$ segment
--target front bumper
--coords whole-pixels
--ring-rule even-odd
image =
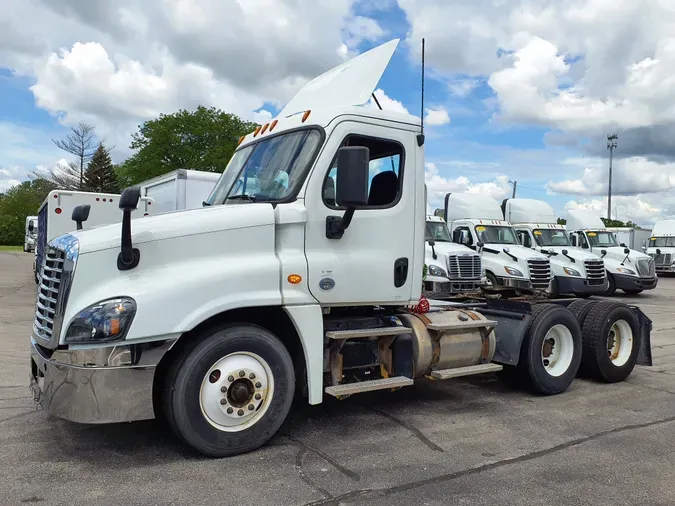
[[[606,278],[602,284],[589,284],[589,280],[585,278],[577,278],[562,276],[555,276],[555,280],[557,285],[557,291],[561,294],[603,294],[608,288],[608,281]]]
[[[481,280],[453,280],[436,277],[433,279],[428,279],[424,281],[424,290],[431,292],[449,293],[452,294],[478,290],[481,285]]]
[[[671,273],[675,272],[675,265],[671,264],[655,264],[655,269],[657,273]]]
[[[657,285],[658,281],[658,277],[656,276],[649,278],[642,278],[634,276],[621,274],[613,274],[616,288],[623,290],[645,290],[654,289]]]
[[[51,415],[75,422],[92,424],[124,422],[154,418],[153,401],[153,382],[156,366],[176,340],[171,339],[150,343],[123,345],[91,349],[49,351],[31,339],[31,357],[30,386],[37,404]]]

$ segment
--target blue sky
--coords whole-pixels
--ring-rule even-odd
[[[256,0],[233,7],[195,0],[191,11],[183,11],[179,0],[168,0],[163,11],[139,0],[99,0],[91,12],[85,0],[68,0],[71,9],[64,14],[53,9],[43,0],[8,0],[12,5],[8,48],[0,48],[0,191],[25,178],[37,167],[51,167],[64,155],[51,143],[79,120],[94,124],[102,137],[115,146],[114,157],[117,163],[129,155],[130,135],[143,120],[179,109],[211,104],[250,119],[265,120],[265,110],[275,113],[303,82],[336,63],[339,45],[352,55],[396,37],[402,40],[378,87],[387,97],[382,106],[405,107],[411,114],[420,115],[420,37],[427,37],[426,107],[450,118],[427,125],[428,182],[432,200],[446,191],[482,191],[500,199],[511,194],[509,180],[518,181],[518,196],[548,200],[562,217],[567,207],[588,207],[604,215],[607,162],[604,137],[608,131],[620,131],[620,148],[617,152],[615,190],[634,194],[615,198],[619,218],[647,222],[675,213],[675,203],[666,189],[675,177],[669,146],[658,143],[675,130],[675,114],[663,116],[675,87],[637,89],[635,83],[673,74],[675,58],[663,44],[668,36],[668,18],[654,6],[652,16],[663,16],[665,25],[633,26],[633,39],[617,62],[610,46],[600,55],[597,48],[609,29],[604,16],[592,8],[602,0],[590,0],[587,27],[573,23],[573,6],[544,0],[541,6],[518,0],[507,4],[481,0],[474,5],[452,0],[338,0],[330,4],[309,4],[300,12],[291,0],[271,3]],[[615,7],[614,20],[630,22],[639,6],[637,0]]]

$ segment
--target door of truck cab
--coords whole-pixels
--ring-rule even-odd
[[[336,126],[320,155],[308,181],[305,196],[307,215],[305,250],[309,275],[308,286],[313,296],[322,304],[397,303],[410,300],[414,279],[418,279],[421,287],[421,274],[424,251],[422,247],[415,249],[415,244],[423,245],[425,213],[423,209],[416,210],[416,193],[424,194],[423,180],[416,189],[416,146],[413,132],[352,121],[345,121]],[[369,200],[366,208],[356,210],[350,224],[341,238],[327,238],[327,217],[341,217],[345,212],[335,204],[336,156],[338,149],[343,146],[367,146],[370,150]],[[418,266],[420,271],[417,277],[414,271]]]

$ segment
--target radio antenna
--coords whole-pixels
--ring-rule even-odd
[[[422,61],[421,96],[421,131],[419,135],[418,133],[417,140],[418,146],[423,146],[425,141],[424,128],[424,101],[425,79],[425,40],[426,39],[422,38]]]

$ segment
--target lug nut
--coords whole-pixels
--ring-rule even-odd
[[[221,388],[221,392],[224,393],[228,392],[227,391],[227,387],[226,386],[222,386]]]
[[[228,415],[229,414],[232,414],[233,412],[234,411],[232,407],[229,407],[227,410]]]
[[[234,381],[234,377],[231,375],[229,376],[228,377],[228,382],[232,382]]]
[[[227,400],[224,398],[220,400],[220,404],[223,405],[227,404]]]
[[[256,394],[255,397],[256,400],[260,400],[261,399],[261,395],[260,394]]]
[[[244,411],[243,409],[239,409],[237,414],[240,416],[243,416],[244,415]]]
[[[244,372],[246,371],[240,371],[239,373],[239,377],[244,377],[246,373]]]
[[[262,386],[260,382],[256,382],[255,387],[257,388],[261,388],[261,386]]]
[[[253,404],[249,404],[248,406],[248,410],[251,411],[254,409],[254,405]]]
[[[254,377],[256,377],[254,373],[251,373],[249,376],[249,378],[252,380],[256,378]]]

